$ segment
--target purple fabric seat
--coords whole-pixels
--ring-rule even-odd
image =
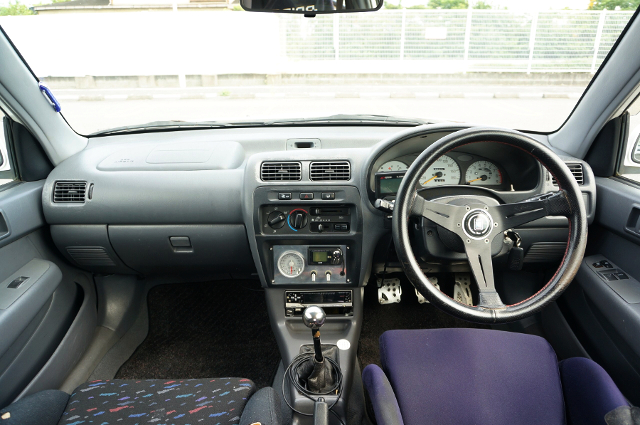
[[[572,399],[567,402],[571,425],[605,424],[603,414],[618,406],[627,404],[607,374],[592,361],[585,359],[573,359],[563,362],[559,371],[556,354],[545,339],[532,335],[480,329],[434,329],[430,330],[397,330],[385,332],[380,339],[381,362],[385,373],[374,365],[367,366],[363,372],[363,381],[373,404],[378,425],[473,424],[565,424],[565,397]],[[593,408],[600,421],[584,422],[584,417],[574,411],[582,409],[579,399],[602,407]],[[573,379],[576,385],[565,387],[564,396],[561,375],[566,379]],[[394,394],[399,410],[386,400]],[[594,378],[599,384],[585,385]],[[602,397],[607,401],[603,404],[599,402]]]

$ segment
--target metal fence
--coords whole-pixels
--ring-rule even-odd
[[[378,74],[418,75],[469,72],[594,72],[604,59],[631,16],[633,12],[599,11],[549,11],[530,14],[495,10],[383,10],[372,13],[321,15],[311,19],[296,15],[259,14],[232,11],[174,12],[84,13],[0,17],[0,23],[39,77],[180,75],[183,82],[188,74],[206,76],[228,74],[306,75],[313,74],[349,75]]]
[[[280,32],[283,49],[288,60],[317,61],[348,61],[359,60],[382,61],[428,61],[431,71],[476,71],[499,72],[511,71],[542,72],[552,71],[577,72],[595,72],[634,13],[623,11],[552,11],[532,13],[518,13],[495,10],[436,10],[404,9],[400,10],[384,10],[377,13],[334,15],[322,15],[312,19],[302,19],[298,16],[284,15],[280,17]]]

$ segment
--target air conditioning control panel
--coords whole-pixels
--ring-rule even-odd
[[[352,219],[355,215],[350,206],[340,205],[312,205],[290,204],[280,204],[260,207],[260,223],[261,233],[267,235],[294,235],[327,233],[332,234],[349,234],[352,227]]]

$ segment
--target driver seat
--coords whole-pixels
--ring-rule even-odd
[[[575,425],[615,423],[633,423],[632,415],[637,415],[637,409],[631,407],[607,373],[597,364],[587,358],[571,358],[558,363],[555,352],[546,340],[538,336],[485,329],[430,329],[426,330],[395,330],[386,332],[380,337],[381,369],[376,365],[368,365],[363,372],[363,382],[371,400],[377,425],[474,424],[570,424]],[[624,418],[630,422],[611,422]]]

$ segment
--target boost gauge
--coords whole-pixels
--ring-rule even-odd
[[[503,180],[501,172],[494,163],[487,161],[477,161],[472,163],[467,170],[465,178],[467,183],[471,185],[498,185],[502,184]]]
[[[279,257],[278,262],[278,269],[282,275],[288,278],[294,278],[299,276],[303,271],[305,266],[305,262],[303,256],[299,253],[295,251],[286,251]]]

